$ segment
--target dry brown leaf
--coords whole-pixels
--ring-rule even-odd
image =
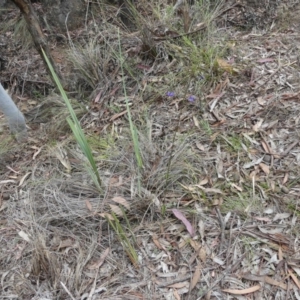
[[[198,128],[200,128],[199,123],[199,122],[196,116],[193,116],[194,125]]]
[[[258,228],[262,233],[270,235],[273,235],[281,233],[283,230],[283,228],[282,228],[266,229],[260,226],[258,226]]]
[[[225,264],[224,260],[223,260],[220,258],[216,256],[214,258],[213,256],[213,261],[218,264],[222,266],[223,265]]]
[[[278,213],[274,216],[273,221],[275,221],[289,218],[291,215],[291,213]]]
[[[202,186],[207,184],[208,183],[208,179],[206,176],[206,178],[200,181],[199,184],[200,185]]]
[[[189,221],[181,211],[177,209],[172,209],[172,211],[176,218],[180,220],[185,226],[187,230],[193,238],[194,234],[195,236],[195,231],[193,227]]]
[[[201,247],[200,243],[198,243],[198,242],[194,240],[190,240],[190,244],[195,251],[197,252]]]
[[[38,155],[41,151],[43,147],[44,146],[40,147],[38,147],[33,146],[33,147],[30,148],[34,148],[32,149],[37,150],[34,154],[32,159],[35,160]]]
[[[283,186],[288,180],[289,176],[290,175],[286,172],[282,181]]]
[[[186,280],[185,282],[181,282],[169,285],[168,286],[168,287],[173,288],[179,289],[184,287],[188,287],[189,285],[189,284]]]
[[[279,246],[278,251],[278,258],[281,262],[283,259],[283,254],[281,246]]]
[[[243,188],[238,186],[239,185],[237,185],[233,183],[231,183],[231,186],[237,190],[241,192],[243,191]]]
[[[290,100],[295,99],[295,100],[299,99],[299,92],[297,93],[290,93],[282,94],[282,100]]]
[[[270,149],[267,143],[263,140],[261,142],[263,148],[266,153],[270,154]]]
[[[176,300],[180,300],[181,299],[179,294],[177,290],[175,289],[173,292],[173,294]]]
[[[248,163],[246,163],[242,166],[247,169],[248,168],[252,167],[256,165],[258,165],[262,162],[263,158],[264,157],[259,158]]]
[[[269,129],[276,128],[278,124],[279,120],[276,120],[272,121],[268,123],[267,124],[266,130],[267,129]]]
[[[87,267],[89,270],[98,269],[104,262],[108,254],[109,254],[110,248],[107,248],[102,255],[99,260],[98,260],[92,264]]]
[[[99,213],[99,217],[100,216],[106,219],[106,218],[112,221],[114,220],[113,216],[111,214],[107,213]]]
[[[127,113],[127,110],[124,111],[119,113],[118,113],[114,115],[110,118],[110,121],[114,121],[115,120],[121,116]]]
[[[205,150],[204,146],[200,143],[198,142],[196,142],[196,147],[201,151],[205,151]]]
[[[128,201],[122,197],[116,196],[118,197],[113,197],[112,199],[113,201],[122,205],[129,210],[130,209],[130,205]]]
[[[214,140],[218,137],[219,133],[217,132],[213,134],[210,138],[211,142],[216,141]]]
[[[222,176],[223,170],[223,163],[222,159],[217,159],[216,163],[215,161],[216,166],[216,170],[217,172],[218,178],[224,178],[223,174]]]
[[[102,91],[100,91],[96,96],[94,100],[94,103],[98,103],[101,101],[99,101],[101,97],[102,93]]]
[[[300,283],[297,277],[293,274],[291,270],[289,268],[288,272],[295,284],[297,285],[298,289],[300,289]]]
[[[118,216],[123,216],[123,213],[119,206],[113,205],[114,204],[109,204],[110,207],[113,212]]]
[[[203,220],[199,220],[198,225],[198,230],[200,234],[202,241],[205,237],[205,224]]]
[[[232,294],[239,295],[243,295],[247,294],[252,293],[259,290],[261,287],[262,286],[258,284],[258,285],[253,286],[249,288],[241,290],[233,289],[224,289],[223,292],[226,292]]]
[[[202,262],[205,262],[206,260],[207,254],[205,249],[203,248],[205,247],[201,247],[199,250],[199,257]]]
[[[285,290],[287,289],[287,285],[281,282],[279,282],[275,280],[268,276],[262,276],[250,274],[245,274],[241,276],[241,277],[247,280],[254,281],[258,281],[263,283],[267,283],[271,285],[279,287]]]
[[[197,184],[195,185],[194,186],[199,188],[205,192],[208,193],[219,194],[223,194],[223,193],[220,189],[212,188],[205,188],[200,185]]]
[[[93,210],[92,206],[89,200],[87,198],[85,201],[86,206],[91,213]]]
[[[257,98],[258,105],[259,103],[262,107],[263,106],[267,104],[267,101],[263,98],[265,97],[261,97],[261,96]]]
[[[123,177],[121,176],[115,177],[117,176],[113,177],[109,180],[109,186],[112,187],[118,187],[122,185],[123,183]]]
[[[266,175],[269,175],[270,171],[269,166],[265,165],[267,164],[261,163],[260,162],[259,166]]]
[[[219,94],[212,102],[210,106],[210,112],[212,112],[220,99],[222,98],[225,93],[226,92],[223,92]]]
[[[181,249],[187,246],[185,245],[188,245],[188,243],[187,239],[182,239],[178,245],[178,248]]]
[[[282,282],[279,282],[275,280],[268,276],[264,276],[264,282],[265,282],[271,285],[280,287],[281,288],[285,290],[287,290],[287,285]]]
[[[190,291],[192,291],[198,282],[200,278],[201,274],[201,266],[202,265],[198,264],[193,275],[190,285]]]
[[[31,173],[32,172],[29,172],[25,174],[21,179],[18,186],[21,187],[26,179]]]
[[[154,243],[158,249],[164,249],[160,243],[156,234],[153,234],[152,237],[152,239]]]
[[[64,248],[66,248],[74,246],[75,243],[73,239],[67,238],[69,239],[66,239],[60,242],[59,247],[58,245],[58,250]]]

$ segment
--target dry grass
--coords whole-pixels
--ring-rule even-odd
[[[183,6],[177,13],[166,1],[140,1],[133,13],[137,28],[132,32],[116,17],[118,8],[111,5],[97,7],[97,13],[102,15],[102,23],[91,23],[79,32],[69,33],[70,55],[78,100],[93,89],[92,101],[72,101],[96,161],[104,189],[98,192],[85,168],[86,159],[65,126],[66,109],[57,96],[53,95],[30,111],[32,133],[27,145],[18,145],[6,140],[5,131],[1,142],[0,255],[1,299],[250,299],[297,299],[299,295],[299,227],[298,223],[299,165],[299,80],[297,59],[299,42],[295,31],[282,32],[275,26],[262,34],[259,30],[247,32],[224,26],[225,3],[207,6],[211,1],[198,1],[188,16]],[[133,130],[138,144],[143,167],[138,166],[134,145]],[[126,93],[131,116],[127,116]],[[86,112],[82,103],[90,103]],[[130,117],[134,127],[129,126]],[[40,124],[37,129],[34,120]]]

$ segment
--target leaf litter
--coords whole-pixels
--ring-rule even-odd
[[[47,138],[34,138],[26,148],[24,158],[12,144],[1,173],[1,228],[1,273],[2,297],[28,299],[299,299],[300,258],[299,253],[299,140],[298,132],[300,111],[299,99],[298,34],[299,21],[294,17],[286,26],[283,19],[267,30],[254,28],[249,32],[233,27],[226,27],[226,34],[231,42],[227,56],[215,59],[221,74],[216,82],[207,87],[201,85],[201,94],[197,85],[200,81],[189,82],[188,92],[182,93],[187,84],[183,73],[186,54],[182,52],[183,47],[161,36],[155,40],[161,55],[161,64],[157,61],[149,68],[150,57],[140,58],[141,45],[137,45],[136,37],[124,34],[123,46],[133,50],[140,61],[135,61],[143,85],[139,85],[128,76],[128,93],[132,116],[137,126],[143,165],[142,174],[137,173],[127,125],[127,116],[119,71],[116,67],[115,78],[107,79],[108,73],[103,72],[103,77],[87,79],[94,88],[98,80],[104,84],[103,93],[97,91],[93,111],[82,119],[98,162],[106,189],[100,195],[84,170],[84,160],[75,144],[69,140],[51,148],[43,147]],[[134,263],[106,219],[114,220],[112,213],[117,215],[126,236],[137,252],[138,264]],[[114,29],[107,27],[107,38],[114,47],[118,35],[109,34]],[[97,129],[105,138],[93,141],[91,128]],[[170,51],[177,61],[167,65],[163,59]],[[213,36],[215,43],[224,43],[220,37]],[[182,81],[171,75],[180,73]],[[43,133],[43,128],[38,128],[34,134]],[[143,89],[143,95],[137,93],[138,89]],[[138,189],[139,178],[142,188]],[[165,73],[166,64],[170,69]]]

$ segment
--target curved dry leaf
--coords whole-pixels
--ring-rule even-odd
[[[194,186],[199,188],[205,192],[207,193],[222,194],[224,193],[219,189],[215,188],[205,188],[200,185],[197,184],[195,185]]]
[[[271,154],[272,153],[270,148],[268,144],[267,144],[265,140],[263,140],[262,139],[261,144],[263,148],[266,153]]]
[[[203,145],[199,142],[196,142],[196,147],[201,151],[205,151],[205,149]]]
[[[193,238],[194,234],[195,236],[195,231],[191,224],[183,214],[182,212],[177,209],[172,209],[172,211],[176,218],[180,220],[185,226],[187,230]]]
[[[114,115],[110,118],[110,121],[113,121],[118,118],[127,113],[127,110],[124,111],[119,113],[118,113]]]
[[[289,176],[290,175],[286,172],[282,181],[283,186],[288,180]]]
[[[192,240],[191,239],[190,244],[195,251],[197,252],[201,247],[200,243],[194,240]]]
[[[202,262],[205,262],[206,260],[207,254],[205,249],[203,248],[205,247],[201,247],[201,249],[199,251],[199,257]]]
[[[226,289],[222,291],[225,292],[232,294],[239,295],[243,295],[247,294],[252,293],[259,290],[261,287],[261,285],[255,285],[257,286],[253,286],[249,288],[241,290],[233,289]]]
[[[262,107],[263,106],[267,104],[267,102],[264,98],[264,97],[259,96],[257,99],[258,105],[259,103]]]
[[[253,217],[254,219],[262,222],[271,223],[272,221],[270,218],[266,217]]]
[[[243,168],[247,169],[248,168],[252,167],[256,165],[258,165],[262,162],[263,158],[263,157],[260,158],[256,160],[252,160],[254,161],[247,163],[243,165]]]
[[[200,278],[201,274],[201,266],[202,265],[198,264],[192,278],[190,286],[190,291],[192,291],[198,282]]]
[[[109,181],[109,186],[112,187],[118,187],[122,185],[123,184],[123,180],[122,176],[117,176],[119,177],[114,176],[116,177],[112,177]]]
[[[130,205],[128,201],[122,197],[118,196],[112,198],[113,201],[122,205],[129,210],[130,209]]]
[[[214,256],[213,261],[222,266],[223,265],[226,263],[221,259],[219,257],[215,257]]]
[[[208,178],[207,177],[205,178],[199,182],[200,183],[198,184],[202,186],[207,184],[208,182]]]
[[[20,186],[18,187],[22,186],[25,180],[31,173],[32,172],[29,172],[25,174],[21,179],[18,186]]]
[[[262,233],[267,234],[277,234],[282,232],[283,230],[283,228],[279,228],[269,229],[270,230],[266,229],[262,228],[264,227],[258,226],[258,228]]]
[[[297,285],[298,289],[300,289],[300,284],[298,279],[297,276],[294,275],[290,269],[288,270],[289,274],[293,280],[296,285]]]
[[[152,236],[152,240],[154,244],[155,244],[157,248],[162,250],[163,249],[164,249],[160,243],[158,238],[156,234],[153,234]]]
[[[275,221],[285,219],[290,217],[291,215],[291,213],[278,213],[274,216],[273,221]]]
[[[75,245],[74,239],[73,241],[71,238],[67,238],[67,239],[61,241],[58,247],[58,250],[65,248],[72,247]]]
[[[205,225],[203,221],[204,220],[200,220],[198,223],[198,231],[200,234],[201,239],[204,239],[205,235]]]
[[[173,291],[173,296],[174,296],[176,300],[181,300],[181,298],[177,290],[175,288]]]
[[[109,204],[110,207],[113,212],[118,216],[123,216],[123,213],[121,209],[117,206],[112,204]]]
[[[200,128],[199,123],[199,122],[196,116],[193,116],[194,125],[198,128]]]
[[[260,162],[259,166],[266,175],[269,175],[270,171],[269,166],[265,165],[267,164],[261,163]]]
[[[182,289],[180,288],[188,287],[189,285],[189,284],[186,280],[185,282],[181,282],[168,285],[169,288]]]
[[[86,206],[91,213],[93,210],[92,206],[89,200],[86,199],[85,202]]]
[[[264,282],[265,282],[271,285],[277,286],[285,290],[289,289],[288,288],[287,284],[283,283],[284,282],[277,281],[268,276],[264,276]]]
[[[114,220],[113,216],[111,214],[107,213],[99,213],[99,216],[104,217],[102,218],[108,219],[112,221]]]
[[[104,262],[108,254],[109,254],[110,248],[107,248],[102,255],[99,260],[96,261],[92,264],[87,267],[89,270],[98,269]]]
[[[37,150],[34,154],[32,159],[35,160],[37,156],[41,151],[43,147],[44,146],[40,147],[34,147],[36,146],[32,147],[32,149]]]
[[[237,190],[241,192],[243,191],[243,188],[233,183],[231,183],[231,186]]]

